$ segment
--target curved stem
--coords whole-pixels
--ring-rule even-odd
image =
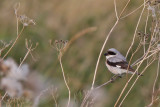
[[[146,4],[144,3],[146,3],[150,0],[147,1],[139,6],[139,7],[134,10],[126,15],[120,18],[121,19],[123,19],[127,17],[132,14],[138,10],[142,7],[144,7],[142,6]]]
[[[96,66],[93,80],[91,90],[95,87],[94,86],[96,76],[99,63],[102,53],[107,42],[112,32],[118,23],[118,20],[117,20],[108,34],[105,40],[100,52],[99,55]]]
[[[21,66],[22,66],[23,62],[25,61],[31,50],[28,50],[26,54],[18,67],[18,71],[19,71]]]
[[[159,74],[159,73],[160,59],[159,61],[158,59],[158,65],[157,70],[156,77],[154,81],[152,92],[152,100],[151,103],[146,107],[151,107],[153,105],[154,101],[155,88],[156,84]]]
[[[132,42],[127,52],[126,57],[126,59],[134,43],[135,40],[136,34],[137,33],[137,30],[139,25],[145,8],[145,2],[144,2],[144,6],[142,10],[136,26],[136,29],[135,28],[134,36]],[[144,0],[145,1],[145,0]]]
[[[12,45],[7,52],[3,57],[1,60],[5,60],[3,59],[8,55],[11,50],[15,45],[18,40],[24,29],[24,25],[20,33],[19,32],[19,36],[18,34],[17,37],[13,44]]]
[[[64,75],[64,70],[62,65],[61,56],[59,59],[61,68],[62,70],[62,72],[65,84],[68,90],[69,94],[68,102],[67,107],[69,107],[70,101],[71,92],[66,80],[65,73]]]

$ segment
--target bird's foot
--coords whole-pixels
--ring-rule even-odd
[[[114,83],[115,80],[112,76],[111,81],[111,83]]]
[[[118,75],[119,78],[122,78],[122,75]]]

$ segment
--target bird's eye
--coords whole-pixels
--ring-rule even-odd
[[[108,54],[111,55],[116,55],[116,53],[109,51],[108,50]]]

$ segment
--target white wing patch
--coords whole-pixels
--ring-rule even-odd
[[[116,66],[116,67],[121,68],[121,66],[117,65]]]

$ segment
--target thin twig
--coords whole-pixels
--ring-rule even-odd
[[[62,72],[65,84],[68,90],[69,94],[68,102],[67,107],[69,107],[70,103],[70,100],[71,92],[66,80],[65,73],[64,75],[64,70],[62,65],[61,56],[59,59],[61,68],[62,70]]]
[[[80,107],[84,107],[85,104],[87,100],[93,91],[94,93],[94,90],[97,90],[102,87],[108,84],[113,82],[117,79],[118,75],[114,75],[110,80],[106,82],[101,85],[96,87],[92,90],[91,90],[86,94]],[[87,105],[87,104],[86,103],[86,105]]]
[[[94,76],[92,83],[91,91],[94,87],[94,85],[96,77],[97,72],[100,59],[105,46],[111,34],[118,23],[118,20],[117,20],[108,34],[104,42],[100,52],[99,55],[96,66]]]
[[[119,19],[121,19],[121,16],[129,4],[131,0],[128,0],[128,1],[125,6],[121,12],[119,16]]]
[[[119,20],[117,9],[116,2],[116,0],[114,0],[114,4],[115,12],[117,20]]]
[[[56,95],[54,94],[53,87],[51,87],[51,94],[54,100],[55,104],[56,107],[58,107],[58,104],[56,99]],[[57,92],[57,87],[56,90]]]
[[[33,49],[32,47],[33,45],[30,40],[29,43],[30,41],[30,45],[29,47],[28,41],[26,38],[26,47],[28,51],[27,52],[20,64],[18,68],[18,72],[20,68],[23,63],[26,59],[29,54],[33,55],[30,53],[35,50],[37,48],[38,44],[37,42],[36,45]]]
[[[1,60],[1,61],[4,60],[4,59],[8,54],[15,45],[22,33],[25,27],[23,26],[22,30],[21,31],[17,37],[16,38],[16,39],[12,45],[7,52],[3,57]]]
[[[156,77],[154,81],[152,92],[152,100],[151,103],[146,107],[151,107],[153,105],[154,101],[155,88],[157,80],[158,80],[159,72],[160,60],[158,60],[158,65],[157,70]]]
[[[0,101],[2,102],[7,95],[7,92],[5,92],[5,93]]]
[[[68,49],[72,43],[78,39],[79,38],[83,36],[88,33],[93,32],[97,30],[97,27],[88,27],[90,28],[86,28],[74,35],[69,41],[64,51],[68,50]]]
[[[145,34],[147,34],[147,28],[149,16],[149,11],[148,9],[147,18],[145,24]],[[143,48],[144,46],[144,55],[145,53],[145,44],[144,45]],[[145,42],[146,40],[145,36],[144,38],[144,43],[145,43]]]
[[[134,10],[126,15],[120,18],[121,19],[123,19],[129,16],[138,10],[146,4],[149,0],[147,1],[139,6],[139,7]]]
[[[137,30],[140,23],[143,13],[145,9],[145,2],[144,2],[144,6],[141,12],[140,17],[139,18],[136,26],[132,42],[126,54],[126,59],[135,41],[136,33],[137,33]],[[145,1],[145,0],[144,0]]]
[[[99,86],[94,89],[95,90],[96,90],[108,84],[113,82],[117,79],[118,75],[117,75],[113,77],[108,81]]]

